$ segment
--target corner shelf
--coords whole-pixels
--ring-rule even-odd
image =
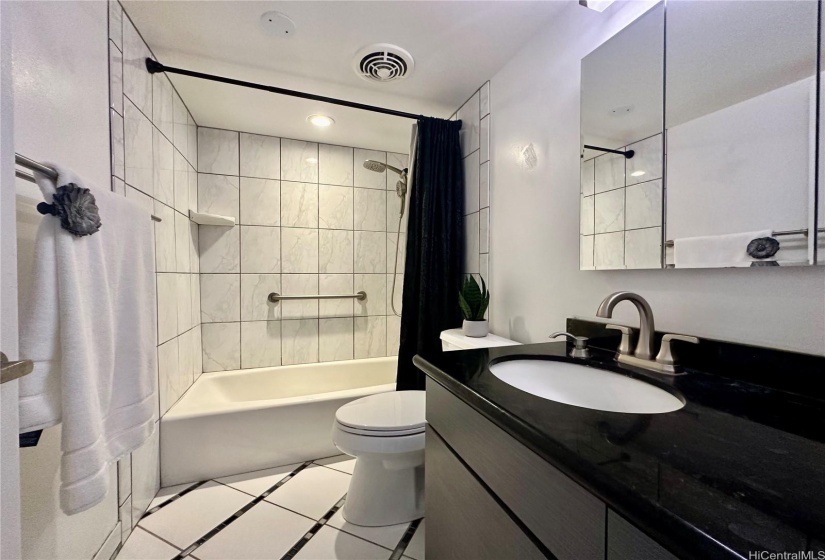
[[[236,223],[235,217],[229,216],[224,216],[215,214],[199,213],[190,210],[189,215],[191,220],[200,225],[220,226],[231,227],[235,225]]]

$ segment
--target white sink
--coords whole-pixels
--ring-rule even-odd
[[[683,408],[684,402],[672,394],[649,383],[609,371],[567,362],[531,359],[520,359],[501,362],[491,365],[490,370],[497,378],[518,389],[542,398],[579,407],[612,412],[651,414],[671,412]]]

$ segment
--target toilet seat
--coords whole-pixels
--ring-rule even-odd
[[[336,414],[336,424],[339,429],[351,434],[369,437],[394,437],[414,435],[424,432],[426,424],[425,417],[425,391],[398,391],[372,395],[351,402],[339,408]]]

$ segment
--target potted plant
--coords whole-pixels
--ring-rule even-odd
[[[484,317],[489,304],[490,295],[487,289],[483,278],[481,278],[481,288],[472,275],[468,275],[463,284],[459,293],[459,303],[464,319],[462,329],[465,336],[472,337],[484,337],[489,333],[488,322]]]

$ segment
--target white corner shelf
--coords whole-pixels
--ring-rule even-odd
[[[220,226],[231,227],[235,225],[236,223],[235,217],[229,216],[224,216],[215,214],[199,213],[190,210],[189,215],[191,220],[200,225]]]

